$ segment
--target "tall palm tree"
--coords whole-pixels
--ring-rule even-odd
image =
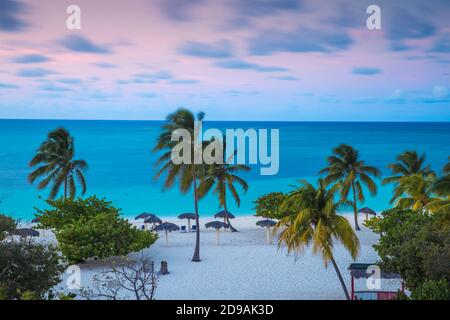
[[[50,183],[52,186],[49,198],[54,199],[63,185],[63,190],[64,198],[74,198],[76,194],[76,179],[82,188],[81,194],[84,195],[86,191],[86,181],[83,173],[88,167],[86,160],[74,160],[75,151],[74,144],[74,139],[65,128],[58,128],[49,133],[46,141],[42,143],[33,159],[29,163],[30,167],[40,166],[29,174],[28,179],[30,183],[34,183],[38,178],[42,178],[38,185],[38,189],[45,189]]]
[[[394,195],[390,203],[396,203],[397,206],[404,209],[409,208],[415,210],[423,210],[428,205],[436,201],[442,200],[434,195],[433,190],[434,189],[436,180],[434,176],[430,175],[425,176],[421,174],[414,174],[402,177],[398,182],[394,190]]]
[[[346,144],[342,144],[333,149],[333,155],[327,158],[329,166],[321,170],[320,173],[327,173],[325,180],[327,184],[335,182],[340,186],[341,199],[347,199],[351,189],[353,196],[352,206],[354,210],[354,221],[356,230],[360,230],[358,222],[358,216],[357,201],[362,202],[365,200],[362,184],[364,184],[373,197],[377,192],[377,186],[371,177],[379,177],[381,174],[380,170],[374,167],[366,165],[364,161],[360,159],[358,151],[351,146]]]
[[[348,291],[337,264],[334,258],[333,252],[335,240],[340,241],[350,254],[353,259],[357,257],[359,250],[359,241],[356,235],[347,219],[337,214],[337,212],[342,206],[349,205],[349,201],[345,200],[335,201],[335,194],[338,192],[339,186],[334,184],[328,191],[323,180],[319,180],[317,189],[311,184],[303,180],[298,188],[290,193],[282,206],[283,209],[293,213],[279,221],[274,230],[282,230],[279,236],[278,242],[278,246],[286,245],[288,251],[302,254],[311,243],[314,254],[320,253],[326,268],[329,262],[331,262],[336,272],[347,299],[350,299]]]
[[[205,169],[205,164],[195,164],[194,159],[197,149],[193,138],[195,134],[195,125],[196,121],[202,121],[204,117],[204,113],[200,113],[195,116],[191,111],[182,108],[168,115],[162,131],[157,141],[154,151],[164,151],[157,161],[156,165],[159,169],[155,177],[157,179],[165,174],[164,188],[168,189],[172,187],[177,180],[181,193],[186,194],[192,187],[194,198],[194,204],[196,220],[196,241],[194,253],[192,261],[196,262],[200,262],[200,244],[199,217],[198,200],[199,202],[198,186],[204,175]],[[191,141],[181,141],[186,144],[186,148],[190,148],[191,152],[191,159],[190,163],[186,163],[176,164],[172,161],[171,156],[173,148],[180,142],[176,141],[172,141],[172,133],[179,129],[186,130],[191,136]]]
[[[220,143],[223,144],[224,164],[213,164],[209,166],[204,180],[200,187],[200,192],[202,197],[210,191],[213,186],[214,188],[214,192],[218,197],[219,201],[219,205],[227,211],[227,191],[228,189],[239,208],[240,204],[240,199],[239,194],[234,184],[235,183],[239,184],[243,190],[245,195],[248,189],[248,185],[245,180],[236,175],[237,172],[242,171],[250,171],[250,167],[245,165],[239,164],[233,165],[229,163],[231,161],[226,161],[225,157],[225,143]],[[233,233],[238,231],[232,226],[228,216],[227,215],[226,222]]]
[[[417,151],[405,151],[396,157],[397,162],[387,166],[391,169],[393,175],[382,180],[382,184],[394,183],[398,183],[402,177],[416,174],[420,174],[424,177],[431,175],[435,175],[434,171],[431,169],[430,165],[425,165],[426,158],[425,154],[418,155]]]

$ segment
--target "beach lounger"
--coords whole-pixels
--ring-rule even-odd
[[[187,232],[186,227],[187,226],[181,226],[180,231],[182,233],[186,233]]]
[[[191,232],[196,232],[197,228],[196,224],[195,226],[194,224],[191,228]]]

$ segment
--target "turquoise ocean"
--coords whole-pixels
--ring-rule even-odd
[[[88,188],[87,196],[95,194],[108,199],[121,209],[124,216],[134,216],[143,212],[151,212],[161,216],[175,216],[183,212],[193,212],[193,196],[181,194],[176,187],[168,192],[162,189],[163,181],[154,181],[155,170],[154,165],[158,155],[151,152],[163,121],[87,121],[65,120],[0,120],[0,196],[5,199],[0,204],[0,212],[24,220],[32,220],[36,207],[44,209],[49,190],[39,191],[27,182],[27,176],[30,171],[28,163],[49,131],[61,126],[66,127],[75,138],[76,158],[81,158],[89,162],[89,169],[86,173]],[[426,153],[428,163],[439,173],[450,154],[450,123],[399,123],[359,122],[232,122],[208,121],[204,126],[222,129],[250,128],[280,129],[280,168],[278,174],[273,176],[260,176],[258,167],[243,175],[250,185],[247,195],[242,195],[242,202],[239,208],[231,202],[228,209],[237,215],[253,215],[252,202],[260,195],[274,191],[289,191],[298,179],[317,180],[319,170],[326,165],[326,158],[334,147],[341,143],[347,143],[356,147],[366,162],[381,169],[384,175],[389,175],[387,165],[395,160],[396,155],[405,150],[415,150]],[[372,198],[367,192],[365,205],[379,211],[388,208],[392,190],[391,186],[380,186],[377,196]],[[200,215],[211,216],[219,210],[216,198],[210,196],[200,201]]]

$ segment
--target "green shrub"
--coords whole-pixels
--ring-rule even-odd
[[[413,290],[419,287],[428,280],[436,280],[445,279],[450,280],[450,270],[449,266],[450,256],[450,229],[449,216],[442,214],[429,215],[419,211],[405,210],[396,208],[382,212],[382,219],[372,219],[367,225],[376,233],[380,235],[379,241],[374,247],[380,258],[381,267],[387,271],[391,271],[399,273],[404,280],[407,287]]]
[[[256,212],[256,216],[265,218],[276,219],[280,219],[285,216],[280,209],[281,206],[286,199],[287,196],[283,193],[279,192],[272,192],[261,196],[253,202],[255,208],[253,208]]]
[[[449,283],[444,279],[439,280],[427,280],[417,288],[413,290],[411,295],[411,299],[416,300],[450,300],[450,288]]]
[[[120,211],[112,206],[110,202],[95,197],[91,197],[85,200],[81,199],[73,200],[69,199],[49,200],[48,203],[54,209],[40,211],[40,225],[45,228],[49,228],[54,231],[62,253],[70,263],[78,263],[94,257],[103,258],[114,256],[122,256],[131,252],[135,252],[150,246],[157,240],[157,235],[151,231],[146,231],[140,230],[131,225],[128,221],[120,217]]]
[[[7,216],[0,214],[0,241],[3,241],[8,233],[9,233],[16,229],[17,224],[15,220]]]
[[[57,250],[51,246],[44,246],[25,239],[22,239],[13,241],[0,243],[0,299],[41,299],[47,296],[51,296],[51,289],[61,281],[61,274],[64,270],[64,266],[61,262]]]

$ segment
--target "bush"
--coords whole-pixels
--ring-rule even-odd
[[[16,226],[17,224],[15,220],[7,216],[0,214],[0,241],[3,241],[8,233],[10,233],[16,229]]]
[[[411,297],[412,300],[450,300],[450,288],[449,283],[444,279],[439,280],[428,280],[426,281],[412,292]]]
[[[53,246],[46,247],[25,239],[13,241],[0,243],[0,299],[41,299],[45,297],[50,298],[52,294],[51,288],[61,281],[60,274],[64,271],[64,267],[60,260],[57,250]]]
[[[70,263],[78,263],[94,257],[103,258],[114,256],[122,256],[151,246],[157,239],[157,235],[151,231],[146,231],[140,230],[131,225],[128,221],[120,217],[120,210],[112,207],[110,202],[95,197],[91,197],[85,200],[81,199],[73,200],[69,199],[49,200],[48,203],[54,209],[42,211],[39,210],[41,227],[51,229],[55,232],[61,251]]]
[[[429,215],[419,211],[405,210],[395,208],[382,213],[383,219],[372,219],[367,225],[376,233],[380,235],[379,243],[374,246],[381,260],[381,267],[386,270],[399,273],[404,280],[407,287],[414,290],[420,287],[428,280],[450,280],[450,229],[449,216],[442,214]]]
[[[279,192],[274,192],[261,196],[256,200],[252,203],[256,206],[253,208],[256,212],[256,216],[273,219],[280,219],[285,216],[281,210],[280,211],[281,206],[286,199],[287,196],[283,193]]]

